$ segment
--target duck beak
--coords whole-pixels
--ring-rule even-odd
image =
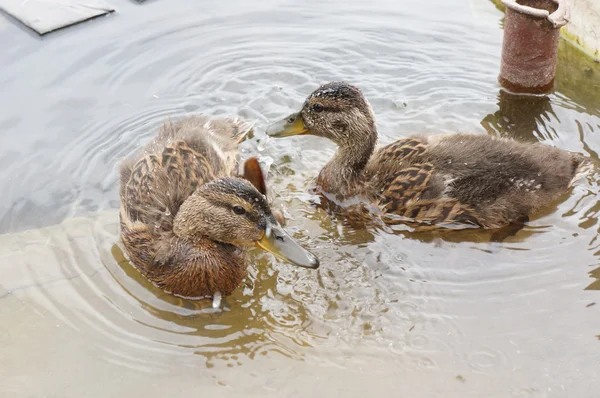
[[[285,137],[297,135],[303,135],[310,134],[309,130],[306,127],[299,113],[294,113],[283,119],[271,125],[266,131],[267,135],[271,137]]]
[[[315,269],[319,268],[319,260],[315,255],[303,248],[293,239],[285,231],[280,225],[270,223],[267,228],[263,237],[260,241],[256,242],[256,246],[275,255],[281,259],[301,267]]]

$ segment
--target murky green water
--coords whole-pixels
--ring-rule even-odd
[[[600,286],[598,173],[593,174],[505,243],[490,244],[485,231],[443,235],[392,235],[346,230],[311,205],[307,188],[335,149],[328,141],[306,138],[267,141],[262,129],[271,121],[294,110],[319,83],[342,78],[360,86],[375,108],[382,145],[414,132],[496,134],[543,142],[590,155],[597,164],[600,145],[600,65],[582,62],[563,44],[555,93],[546,99],[515,99],[500,93],[496,82],[502,37],[500,12],[486,0],[456,0],[359,2],[223,1],[218,3],[171,1],[119,2],[117,14],[39,39],[13,24],[0,21],[0,168],[0,275],[0,396],[9,397],[219,396],[546,397],[596,397],[600,388]],[[258,153],[270,170],[271,193],[288,209],[288,225],[302,243],[319,255],[323,266],[316,272],[292,267],[256,252],[246,282],[227,300],[226,311],[218,316],[207,309],[211,303],[182,301],[165,295],[143,279],[125,260],[117,244],[117,162],[154,135],[163,120],[196,112],[256,118],[259,128],[256,137],[243,145],[244,156]]]

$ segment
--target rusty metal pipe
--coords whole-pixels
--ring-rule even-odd
[[[504,31],[501,68],[498,80],[501,85],[510,92],[518,93],[539,94],[548,92],[552,88],[556,71],[556,65],[560,28],[569,22],[569,11],[566,0],[501,0],[506,7],[506,15],[504,23]]]

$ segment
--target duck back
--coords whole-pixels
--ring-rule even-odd
[[[458,199],[463,203],[473,206],[483,206],[502,198],[507,195],[511,196],[516,195],[514,202],[522,202],[528,199],[536,199],[538,203],[551,200],[568,189],[581,168],[588,165],[587,161],[580,155],[542,144],[529,144],[506,139],[500,139],[483,135],[474,135],[458,134],[429,139],[427,149],[423,154],[422,161],[432,164],[443,182],[444,195]]]
[[[483,135],[465,134],[453,134],[424,137],[412,137],[395,142],[376,151],[369,163],[371,174],[365,191],[376,193],[376,198],[384,213],[436,223],[465,223],[480,227],[497,228],[527,216],[565,193],[575,180],[587,173],[591,167],[590,161],[580,155],[539,143],[533,144]]]

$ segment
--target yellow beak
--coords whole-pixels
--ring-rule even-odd
[[[309,130],[305,126],[302,119],[298,113],[294,113],[270,126],[266,131],[267,135],[273,137],[285,137],[297,135],[303,135],[310,134]]]
[[[282,227],[276,224],[269,224],[261,241],[256,242],[256,246],[275,255],[279,258],[300,267],[315,269],[319,268],[319,261],[316,256],[302,247],[293,239],[288,235]]]

